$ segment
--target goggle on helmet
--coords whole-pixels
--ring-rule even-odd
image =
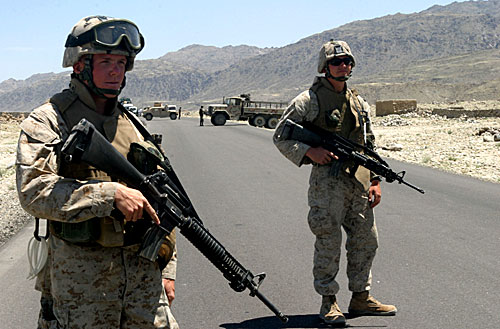
[[[82,19],[73,27],[72,31],[68,36],[65,45],[66,49],[64,54],[63,67],[69,67],[75,64],[81,56],[88,54],[93,54],[108,53],[122,55],[126,56],[128,60],[127,71],[132,69],[135,56],[144,48],[144,39],[138,28],[133,22],[123,19],[119,19],[103,16],[91,16]]]
[[[144,40],[136,25],[129,21],[123,20],[113,21],[105,22],[96,26],[96,27],[77,36],[70,34],[66,41],[65,47],[71,47],[82,46],[88,43],[93,43],[94,46],[113,49],[119,46],[122,41],[126,38],[128,47],[137,54],[143,48]]]

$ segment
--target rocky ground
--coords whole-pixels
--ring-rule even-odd
[[[477,111],[500,110],[500,101],[486,101],[482,102],[466,102],[450,104],[420,104],[416,112],[373,118],[373,127],[377,140],[379,154],[385,157],[431,167],[459,174],[467,175],[500,184],[500,117],[472,117]],[[21,119],[3,114],[0,119],[0,246],[13,235],[28,221],[33,218],[21,210],[16,193],[14,168],[15,152]],[[435,110],[445,108],[460,111],[460,116],[456,118],[448,118],[434,114]]]
[[[15,182],[15,172],[14,168],[16,149],[19,132],[19,124],[22,118],[5,115],[1,115],[0,118],[0,246],[23,227],[25,223],[29,221],[32,217],[25,213],[19,204]]]
[[[432,167],[455,173],[462,174],[493,182],[500,183],[500,117],[472,117],[466,112],[488,111],[494,109],[500,110],[500,101],[491,101],[487,102],[465,102],[457,104],[434,104],[420,105],[417,112],[373,118],[374,131],[377,139],[378,153],[385,157]],[[435,109],[447,108],[460,108],[461,117],[448,119],[448,118],[432,114]]]

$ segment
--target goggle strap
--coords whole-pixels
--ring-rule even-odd
[[[65,45],[65,47],[72,47],[81,46],[92,41],[94,41],[93,33],[94,31],[93,30],[89,30],[89,31],[83,33],[77,37],[74,36],[70,34],[67,39]]]

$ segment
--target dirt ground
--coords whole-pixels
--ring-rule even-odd
[[[479,117],[470,117],[466,113],[457,118],[448,118],[432,114],[434,108],[457,108],[463,111],[500,109],[500,101],[489,101],[487,102],[469,102],[449,104],[427,104],[419,105],[417,111],[405,114],[376,117],[372,119],[379,154],[385,157],[431,167],[496,183],[500,183],[500,117],[483,118]],[[16,191],[14,166],[19,127],[22,118],[16,117],[2,113],[0,119],[0,245],[21,228],[25,222],[31,219],[20,207]]]

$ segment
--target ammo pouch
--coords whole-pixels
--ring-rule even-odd
[[[175,230],[171,230],[173,231],[167,236],[166,237],[160,248],[157,261],[161,269],[165,268],[172,257],[174,253],[176,241],[176,234]]]
[[[82,244],[91,244],[96,242],[99,237],[101,232],[99,222],[99,218],[92,218],[92,219],[76,223],[70,223],[55,221],[49,221],[51,234],[52,234],[61,239],[71,243]]]
[[[50,221],[51,233],[61,239],[71,243],[80,244],[98,244],[104,247],[119,247],[124,246],[123,222],[115,219],[112,217],[105,217],[101,218],[94,218],[84,221],[76,223],[70,223],[54,221]]]

